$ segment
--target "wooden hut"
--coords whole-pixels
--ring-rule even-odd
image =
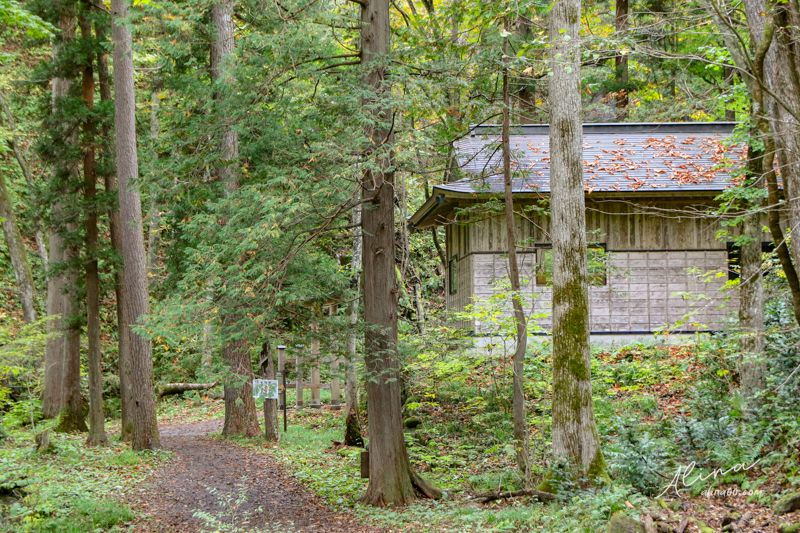
[[[731,245],[717,236],[722,224],[711,212],[718,196],[732,183],[731,168],[740,165],[743,148],[726,144],[734,123],[669,123],[665,124],[585,124],[583,149],[589,260],[591,331],[593,335],[648,334],[666,329],[683,333],[719,330],[737,306],[735,291],[725,291],[730,274]],[[445,225],[447,269],[446,291],[448,308],[457,311],[507,289],[506,235],[502,207],[503,182],[498,127],[475,127],[468,136],[455,143],[456,155],[464,177],[458,181],[435,186],[430,197],[411,218],[412,227],[423,228]],[[534,331],[546,333],[550,327],[552,251],[549,236],[549,133],[546,124],[514,127],[511,141],[519,255],[527,310],[535,317]],[[473,315],[460,321],[462,326],[480,334],[489,332],[489,326]]]

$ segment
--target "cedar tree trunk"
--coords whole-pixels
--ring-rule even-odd
[[[437,496],[438,492],[412,473],[404,441],[401,400],[399,355],[397,351],[397,303],[398,291],[394,255],[394,177],[391,169],[392,111],[387,99],[391,97],[386,78],[386,65],[390,39],[389,0],[361,0],[361,56],[365,89],[370,95],[363,103],[369,118],[365,133],[369,143],[368,155],[375,159],[363,170],[362,183],[363,211],[362,216],[364,285],[365,359],[367,381],[369,448],[369,484],[363,500],[367,503],[379,506],[408,504],[415,499],[415,487],[426,496]]]
[[[129,0],[112,0],[112,32],[114,65],[113,76],[115,95],[115,147],[118,183],[119,214],[121,223],[119,228],[120,246],[122,265],[120,276],[121,291],[124,295],[122,315],[123,321],[121,334],[125,336],[125,346],[129,352],[122,362],[122,376],[127,382],[124,402],[128,412],[126,423],[130,429],[131,444],[134,450],[151,449],[159,446],[159,437],[156,417],[153,384],[152,347],[150,340],[134,331],[133,326],[150,311],[142,221],[141,199],[137,189],[138,159],[136,147],[135,100],[132,41],[128,17]]]
[[[246,340],[237,337],[237,329],[238,315],[223,308],[222,317],[222,332],[226,340],[222,349],[223,357],[230,373],[224,382],[225,416],[223,435],[236,435],[255,436],[259,434],[256,405],[252,395],[252,381],[253,377],[252,364]],[[213,5],[211,14],[215,32],[211,49],[211,65],[212,79],[219,88],[215,93],[216,102],[224,103],[227,92],[225,86],[232,82],[229,72],[229,64],[234,47],[233,0],[221,0]],[[227,122],[223,125],[220,143],[221,163],[216,170],[217,175],[224,185],[229,194],[240,188],[236,166],[239,155],[237,133]]]
[[[78,281],[73,263],[77,254],[73,245],[68,244],[65,234],[74,234],[76,227],[74,222],[67,220],[65,212],[65,202],[76,179],[75,168],[71,161],[62,158],[56,166],[54,180],[58,195],[51,208],[51,224],[49,240],[51,247],[48,269],[59,268],[58,274],[51,272],[48,277],[46,310],[48,316],[59,316],[48,324],[48,338],[45,356],[45,381],[43,399],[43,416],[59,418],[58,431],[85,431],[85,409],[80,388],[80,333],[76,319],[79,312],[77,289]],[[75,39],[76,19],[73,11],[64,6],[59,21],[60,36],[54,49],[54,56],[58,58],[67,43]],[[73,83],[70,77],[57,77],[52,80],[53,112],[56,116],[65,117],[66,113],[63,107],[64,99],[69,96]],[[64,144],[77,143],[77,138],[65,121],[62,125]]]
[[[96,129],[91,113],[94,108],[94,95],[95,89],[93,64],[94,54],[87,50],[82,80],[82,94],[88,113],[84,126],[85,146],[83,147],[84,193],[86,209],[85,226],[85,244],[86,252],[85,275],[88,349],[89,405],[89,433],[86,444],[93,445],[104,445],[108,442],[104,427],[102,375],[102,358],[100,332],[100,286],[97,255],[98,235],[97,200],[96,194],[97,182],[95,153]],[[85,42],[91,42],[93,35],[89,14],[92,8],[88,1],[84,0],[80,17],[81,34]]]
[[[116,307],[118,359],[118,372],[120,380],[121,420],[121,439],[129,441],[131,435],[127,402],[128,381],[123,369],[126,361],[130,356],[128,352],[128,344],[125,340],[129,329],[122,326],[127,322],[123,316],[125,295],[122,290],[119,272],[115,268],[114,273],[114,284]],[[111,132],[107,125],[103,125],[101,132],[102,145],[103,149],[100,168],[102,175],[106,194],[112,194],[118,198],[116,178],[113,167],[114,150],[112,146]],[[97,56],[97,65],[100,99],[105,104],[111,103],[112,97],[107,54],[100,52]],[[112,248],[118,256],[122,257],[120,229],[121,225],[119,211],[115,204],[108,211],[109,223],[109,230]],[[104,42],[106,30],[101,22],[96,22],[95,31],[98,42]]]

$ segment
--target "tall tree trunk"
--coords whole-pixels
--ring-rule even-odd
[[[97,252],[98,245],[97,186],[95,143],[96,129],[93,116],[95,87],[94,78],[94,55],[87,47],[87,55],[82,78],[82,95],[89,115],[84,125],[85,142],[83,167],[84,175],[84,196],[87,211],[85,221],[85,251],[86,255],[85,274],[87,323],[89,395],[89,433],[86,444],[93,445],[106,445],[107,441],[104,425],[102,370],[102,357],[100,333],[100,287]],[[89,18],[92,7],[88,1],[84,0],[80,17],[81,36],[87,44],[93,41],[92,25]]]
[[[762,229],[760,221],[760,206],[748,204],[744,207],[755,212],[746,215],[742,224],[742,235],[745,239],[740,250],[739,323],[740,329],[740,346],[741,358],[738,366],[742,391],[747,399],[752,399],[764,387],[766,376],[766,368],[763,351],[765,347],[763,306],[764,298],[761,269],[762,265]],[[747,185],[751,187],[763,187],[765,172],[765,160],[763,148],[759,147],[757,127],[751,130],[751,141],[748,147],[748,155],[746,173]]]
[[[740,252],[740,299],[739,308],[741,361],[738,366],[742,391],[747,398],[752,398],[764,388],[767,370],[764,355],[765,348],[763,307],[764,301],[761,270],[762,260],[761,239],[762,229],[757,213],[746,217],[743,223],[743,234],[748,240],[742,246]]]
[[[761,107],[757,111],[766,115],[770,123],[780,162],[789,226],[795,228],[800,227],[800,170],[800,117],[800,74],[797,69],[800,56],[796,51],[796,22],[790,22],[789,13],[797,3],[779,4],[770,4],[763,0],[745,0],[744,5],[751,40],[756,46],[753,74],[759,82],[750,86],[754,102],[759,102]],[[800,239],[790,239],[792,257],[795,268],[800,262]],[[760,94],[763,86],[769,89],[769,94]]]
[[[617,88],[617,94],[615,99],[617,120],[623,121],[627,117],[627,109],[629,101],[627,85],[629,81],[628,54],[618,51],[615,57],[615,73]],[[629,0],[616,0],[615,5],[615,31],[618,38],[626,36],[629,24]]]
[[[51,208],[51,224],[49,241],[51,246],[46,307],[47,315],[59,317],[48,323],[48,338],[45,354],[45,382],[43,398],[43,416],[59,418],[58,431],[86,431],[84,408],[80,385],[80,332],[76,319],[80,308],[77,291],[77,274],[73,265],[77,254],[65,235],[75,234],[76,226],[65,213],[67,197],[77,176],[74,163],[65,157],[57,161],[54,178],[54,187],[57,197]],[[75,39],[76,21],[74,12],[68,7],[62,6],[59,22],[60,35],[54,49],[54,57],[59,60],[66,44]],[[52,80],[52,104],[54,116],[67,120],[63,100],[69,96],[73,83],[72,77],[57,77]],[[64,144],[78,143],[70,125],[62,123]],[[58,273],[51,271],[58,268]]]
[[[131,437],[127,399],[129,397],[127,376],[123,370],[126,365],[125,361],[130,358],[126,338],[130,329],[123,326],[126,322],[123,315],[125,308],[124,302],[125,296],[121,286],[119,271],[115,267],[114,272],[114,285],[116,306],[118,359],[118,371],[120,382],[121,420],[121,436],[123,440],[129,441]],[[111,138],[111,130],[104,123],[100,135],[103,142],[103,148],[100,168],[102,175],[106,194],[112,194],[118,198],[118,193],[113,161],[114,157],[114,151]],[[97,65],[100,99],[105,104],[112,102],[111,85],[107,54],[101,52],[97,56]],[[120,230],[121,226],[119,210],[116,202],[108,211],[110,236],[112,247],[118,256],[122,257]],[[106,29],[102,22],[97,21],[94,26],[98,42],[104,43],[106,39]]]
[[[349,446],[363,446],[363,440],[360,423],[358,399],[357,352],[357,330],[359,318],[359,310],[361,283],[362,246],[361,221],[361,205],[357,204],[352,208],[351,222],[354,229],[351,268],[351,284],[357,296],[350,301],[348,308],[348,315],[350,328],[347,345],[348,359],[346,367],[345,391],[346,405],[346,425],[344,443]]]
[[[236,302],[230,302],[224,305],[230,309],[222,308],[222,333],[225,340],[222,351],[229,373],[224,385],[225,410],[224,435],[238,435],[255,436],[259,434],[256,405],[252,395],[253,372],[247,341],[239,337],[237,323],[241,317],[231,311]],[[211,15],[215,31],[211,49],[211,68],[212,78],[218,89],[215,93],[215,98],[223,107],[232,79],[229,65],[235,44],[234,37],[233,12],[234,4],[233,0],[221,0],[213,5]],[[221,164],[216,169],[217,177],[222,181],[228,195],[239,189],[239,178],[237,170],[237,163],[239,155],[237,133],[230,124],[224,123],[220,143]]]
[[[783,231],[779,210],[780,204],[780,194],[774,164],[775,145],[768,131],[768,127],[763,127],[765,150],[763,167],[768,196],[766,200],[767,208],[768,225],[776,253],[790,290],[793,311],[796,322],[800,325],[800,279]]]
[[[142,316],[149,312],[149,302],[142,223],[141,201],[136,182],[138,175],[138,159],[136,147],[135,100],[132,41],[128,17],[129,0],[112,0],[112,38],[114,46],[114,66],[113,75],[115,94],[115,147],[118,183],[119,212],[122,223],[119,228],[122,262],[120,277],[121,291],[124,295],[122,316],[124,320],[121,328],[126,336],[125,344],[128,352],[123,361],[123,374],[127,382],[126,401],[132,448],[138,450],[159,447],[159,437],[155,409],[153,383],[152,346],[150,340],[132,330]]]
[[[745,5],[753,51],[744,49],[740,38],[736,36],[728,8],[715,0],[709,0],[708,10],[714,19],[720,34],[738,69],[745,74],[742,78],[746,84],[751,97],[751,121],[756,125],[751,132],[754,141],[764,143],[763,159],[760,165],[768,193],[765,208],[767,213],[769,230],[790,291],[795,319],[800,325],[800,278],[781,225],[780,210],[782,206],[775,170],[776,143],[773,138],[778,127],[770,125],[778,118],[777,103],[774,97],[767,94],[770,85],[774,86],[776,77],[775,68],[774,24],[766,24],[763,15],[766,5],[760,0],[748,0]]]
[[[585,206],[582,159],[582,137],[580,84],[580,50],[579,24],[581,7],[580,0],[556,0],[550,15],[551,75],[550,81],[551,229],[554,260],[553,269],[553,450],[556,458],[566,460],[582,474],[593,478],[603,473],[604,465],[593,413],[590,373],[589,316]]]
[[[507,34],[503,40],[503,69],[502,74],[503,88],[502,135],[502,147],[506,232],[509,276],[511,285],[516,336],[515,351],[513,358],[513,375],[512,414],[517,465],[527,483],[530,477],[530,464],[529,441],[525,407],[524,382],[524,360],[527,347],[527,320],[523,307],[519,267],[516,251],[516,239],[510,144],[510,115],[511,109],[508,66],[509,40]],[[506,33],[508,31],[508,18],[505,22]]]
[[[0,173],[0,218],[2,222],[3,232],[11,260],[23,313],[24,320],[29,323],[35,321],[37,317],[34,301],[34,285],[25,247],[13,212],[11,199],[4,176]]]
[[[370,438],[369,461],[370,478],[364,501],[373,505],[405,505],[415,498],[414,487],[429,496],[436,496],[438,492],[412,473],[403,437],[399,355],[397,351],[397,301],[398,293],[394,256],[394,177],[391,170],[392,110],[387,99],[391,97],[386,78],[386,64],[390,41],[389,0],[362,0],[361,4],[361,56],[365,88],[370,96],[365,99],[364,108],[371,117],[364,131],[370,143],[369,153],[376,161],[364,169],[362,179],[363,212],[362,217],[364,285],[365,359],[367,376],[368,424]]]
[[[16,132],[16,123],[2,93],[0,93],[0,111],[2,111],[2,119],[0,122],[5,122],[10,134],[7,141],[18,164],[25,180],[29,188],[33,189],[34,185],[34,179],[22,147],[17,139]],[[42,221],[38,215],[34,219],[35,239],[37,247],[37,251],[45,270],[47,269],[48,261],[47,247],[42,229]]]

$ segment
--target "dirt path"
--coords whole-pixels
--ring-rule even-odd
[[[207,421],[193,424],[165,426],[161,428],[161,445],[175,454],[175,458],[163,467],[145,484],[129,495],[129,504],[141,518],[135,526],[135,531],[150,532],[242,531],[293,532],[365,532],[377,530],[359,524],[350,516],[330,510],[315,496],[288,475],[274,459],[265,454],[208,437],[209,433],[220,430],[221,421]]]

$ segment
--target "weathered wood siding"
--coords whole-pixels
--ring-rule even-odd
[[[590,287],[591,309],[591,330],[596,333],[652,332],[668,327],[681,331],[715,330],[722,327],[728,315],[737,307],[735,292],[727,293],[723,288],[727,280],[727,245],[714,237],[720,225],[716,219],[702,215],[707,205],[675,201],[630,202],[616,201],[587,201],[587,228],[589,241],[606,247],[608,264],[607,285]],[[473,217],[472,223],[449,225],[448,230],[448,257],[458,256],[458,294],[448,294],[448,308],[461,310],[473,299],[483,303],[499,291],[507,291],[507,263],[503,217],[499,216]],[[537,214],[517,217],[522,278],[526,307],[534,318],[533,331],[538,325],[545,331],[550,329],[551,288],[535,284],[536,255],[550,245],[548,217]],[[461,324],[480,333],[494,333],[492,324],[475,321]],[[510,314],[510,301],[503,315]]]
[[[446,227],[446,246],[448,262],[448,271],[445,282],[446,303],[448,309],[455,311],[463,311],[472,300],[474,289],[473,267],[474,257],[470,252],[470,224],[451,224]],[[454,322],[460,327],[472,328],[472,324],[465,320],[458,320]],[[454,276],[457,284],[454,291],[450,284]],[[450,271],[454,264],[456,269],[455,277]]]

